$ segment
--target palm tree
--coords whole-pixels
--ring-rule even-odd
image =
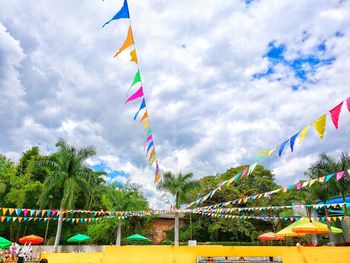
[[[345,177],[341,180],[336,182],[332,182],[328,183],[328,187],[326,189],[323,185],[320,190],[319,188],[322,186],[316,186],[314,192],[316,191],[316,195],[321,201],[325,202],[329,197],[340,194],[343,200],[344,204],[343,208],[344,210],[344,219],[342,223],[345,241],[350,243],[350,222],[348,216],[348,211],[346,203],[346,196],[350,191],[350,180],[348,171],[350,167],[350,154],[342,152],[339,160],[336,160],[330,156],[324,153],[320,154],[319,159],[314,163],[311,166],[306,173],[310,178],[318,178],[324,176],[328,174],[337,172],[341,171],[345,171]]]
[[[164,189],[175,197],[175,208],[176,210],[180,208],[180,204],[186,200],[186,194],[198,186],[197,182],[192,180],[194,174],[190,173],[183,175],[180,173],[176,176],[170,172],[166,172],[163,176],[163,183],[162,187]],[[179,215],[177,211],[175,213],[175,227],[174,231],[175,241],[175,246],[179,246]]]
[[[94,156],[96,153],[95,148],[90,146],[78,150],[72,146],[68,145],[63,139],[59,139],[56,145],[58,147],[58,151],[42,160],[36,165],[39,167],[47,167],[50,172],[44,183],[44,191],[42,194],[40,201],[41,205],[46,205],[49,195],[55,190],[60,189],[60,211],[67,209],[73,209],[77,199],[78,193],[83,193],[87,204],[91,204],[93,195],[92,192],[94,187],[98,181],[97,177],[91,169],[89,169],[85,162],[88,158]],[[59,244],[62,228],[62,223],[63,213],[59,214],[56,236],[54,245],[56,249]]]

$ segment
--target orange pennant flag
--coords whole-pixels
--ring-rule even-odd
[[[130,61],[135,62],[137,65],[138,63],[138,58],[137,60],[136,50],[135,49],[131,51],[130,54],[131,58]]]
[[[18,217],[19,224],[20,223],[21,223],[23,219],[23,217]]]
[[[6,216],[2,216],[0,220],[0,222],[4,222],[4,221],[6,218]]]
[[[125,40],[123,44],[119,49],[118,52],[113,56],[116,57],[118,55],[124,50],[130,46],[134,44],[134,42],[131,26],[129,26],[127,38]]]
[[[139,122],[140,123],[142,123],[148,116],[148,114],[146,110]]]
[[[323,139],[325,130],[326,121],[327,115],[325,114],[319,118],[314,122],[314,126],[320,138]]]
[[[149,161],[150,162],[151,158],[152,160],[154,153],[155,155],[155,148],[153,148],[149,156],[148,162]]]
[[[9,215],[12,215],[15,210],[15,209],[10,208],[9,211]]]

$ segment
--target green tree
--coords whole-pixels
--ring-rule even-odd
[[[139,186],[127,184],[125,185],[117,185],[114,184],[110,185],[101,185],[100,188],[102,194],[100,200],[99,209],[105,209],[111,211],[137,211],[149,209],[147,199],[142,194]],[[129,217],[124,220],[116,218],[112,218],[97,222],[88,226],[88,234],[92,236],[96,242],[104,244],[116,243],[117,245],[121,245],[121,230],[123,222],[128,222],[124,224],[123,231],[127,234],[136,233],[148,234],[144,232],[148,223],[147,219],[138,217]],[[117,232],[117,239],[115,239],[115,232]]]
[[[325,203],[331,197],[340,194],[343,200],[344,204],[343,208],[344,212],[343,228],[345,241],[350,243],[350,222],[348,218],[348,211],[346,203],[346,196],[350,191],[350,180],[349,176],[350,162],[350,154],[342,152],[338,160],[330,156],[325,153],[321,153],[318,160],[312,164],[308,170],[304,173],[310,178],[315,179],[325,176],[329,174],[334,173],[341,171],[345,171],[345,176],[342,180],[338,181],[333,180],[323,185],[318,185],[312,188],[312,194],[321,201]]]
[[[163,188],[175,197],[175,208],[178,209],[180,208],[180,204],[186,201],[186,195],[192,190],[198,187],[197,181],[193,181],[193,175],[194,174],[190,173],[183,175],[180,173],[176,176],[170,172],[166,172],[163,176]],[[175,212],[175,227],[174,240],[175,246],[179,246],[179,216],[178,212]]]
[[[43,193],[41,197],[41,204],[46,206],[49,199],[48,196],[59,189],[60,191],[59,201],[60,199],[60,210],[73,209],[78,197],[82,192],[85,197],[85,201],[87,206],[92,203],[92,189],[95,187],[94,172],[88,168],[85,162],[88,158],[94,156],[96,153],[95,148],[91,146],[79,149],[79,150],[69,145],[61,138],[57,143],[58,151],[37,163],[37,168],[47,167],[49,170],[49,175],[46,179]],[[62,228],[62,213],[59,214],[55,243],[55,247],[59,246]]]

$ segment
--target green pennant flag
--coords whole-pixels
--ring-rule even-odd
[[[139,70],[138,70],[130,87],[130,88],[136,84],[136,83],[141,82],[141,78],[140,75]]]

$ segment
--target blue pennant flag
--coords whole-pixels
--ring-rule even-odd
[[[280,158],[281,156],[285,146],[288,142],[288,140],[286,140],[286,141],[282,143],[278,151],[278,154]]]
[[[297,133],[290,138],[290,146],[292,153],[294,149],[294,145],[295,141],[299,134],[299,132]]]
[[[136,113],[134,117],[134,119],[135,121],[139,113],[142,109],[146,107],[145,99],[143,98],[142,102],[139,109]]]
[[[130,18],[129,12],[128,5],[126,0],[124,0],[124,3],[121,9],[108,21],[102,26],[102,28],[106,25],[113,21],[114,20],[115,20],[123,18]]]
[[[151,143],[149,145],[146,153],[148,154],[149,151],[154,144],[152,140]]]

